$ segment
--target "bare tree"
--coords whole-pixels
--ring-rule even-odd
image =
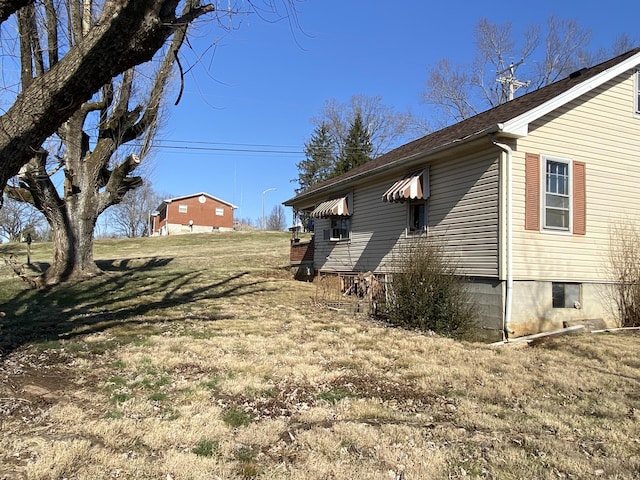
[[[249,217],[245,217],[234,220],[234,229],[241,231],[252,231],[257,229],[261,222],[261,219],[255,222]]]
[[[103,86],[109,83],[110,79],[137,65],[150,60],[176,30],[181,29],[199,17],[213,11],[213,5],[204,5],[194,2],[180,16],[177,11],[180,2],[176,0],[105,0],[99,13],[93,14],[98,5],[89,0],[68,2],[68,9],[51,0],[7,1],[0,4],[0,20],[15,14],[17,23],[21,32],[20,43],[21,54],[31,59],[31,63],[22,60],[22,89],[16,95],[12,105],[0,118],[0,191],[39,150],[44,141],[51,135]],[[79,9],[91,15],[78,15]],[[91,18],[90,22],[82,22],[81,18]],[[65,38],[65,43],[60,42],[60,38]],[[39,29],[43,23],[45,30]]]
[[[353,95],[347,103],[340,103],[334,99],[326,101],[319,115],[314,121],[316,125],[327,129],[330,136],[337,144],[337,150],[341,151],[348,136],[351,127],[357,115],[361,116],[362,121],[369,135],[372,145],[372,154],[374,158],[405,141],[416,132],[416,121],[410,113],[399,113],[392,106],[384,105],[380,96],[369,97],[362,95]]]
[[[22,94],[17,96],[13,106],[0,120],[0,182],[6,182],[4,176],[19,168],[20,187],[9,187],[6,192],[14,198],[29,201],[44,214],[51,228],[54,256],[50,267],[41,279],[46,284],[93,275],[100,273],[93,259],[93,235],[98,216],[110,206],[119,203],[127,192],[140,186],[143,178],[133,174],[147,154],[156,128],[163,96],[174,65],[181,67],[178,54],[185,39],[188,26],[197,18],[213,10],[213,5],[201,6],[199,0],[156,2],[113,0],[94,4],[93,0],[65,0],[57,4],[50,0],[31,2],[17,13],[21,70]],[[170,43],[154,59],[158,65],[125,69],[118,75],[119,69],[152,58],[170,36]],[[100,32],[114,22],[122,28],[117,39],[100,37]],[[20,132],[21,127],[14,124],[19,117],[10,117],[13,111],[20,108],[26,124],[33,123],[33,128]],[[77,64],[92,63],[111,65],[109,72],[83,70]],[[37,83],[45,91],[30,103],[23,105],[26,96]],[[64,175],[64,191],[59,193],[52,178],[58,171]],[[105,79],[96,95],[84,84],[94,85],[94,77]],[[121,43],[128,44],[123,54],[132,58],[127,62],[111,61],[123,49]],[[51,91],[68,96],[67,101],[75,110],[68,110]],[[39,110],[41,102],[59,105],[60,111]],[[128,23],[141,9],[146,16],[139,25]],[[82,85],[76,85],[78,74],[88,74]],[[74,71],[65,84],[65,65]],[[67,91],[73,84],[86,96]],[[29,156],[15,152],[16,141]],[[13,152],[18,157],[5,159],[6,152]],[[94,50],[100,50],[102,57],[93,58]],[[176,15],[177,4],[182,5],[182,14]],[[123,10],[130,12],[125,20],[120,17]],[[144,78],[150,79],[150,84],[145,92]],[[49,123],[47,112],[57,119]],[[3,135],[9,146],[3,151]],[[97,16],[95,11],[99,5],[103,8]],[[5,120],[12,125],[4,129]]]
[[[453,65],[447,60],[442,60],[430,70],[422,97],[423,102],[435,106],[442,114],[441,123],[446,124],[464,119],[505,102],[521,93],[547,85],[588,64],[589,57],[586,53],[590,37],[589,30],[582,28],[575,21],[558,19],[552,16],[548,20],[545,31],[539,26],[528,27],[519,38],[514,34],[511,23],[500,25],[491,23],[484,18],[479,21],[475,31],[476,45],[476,58],[470,65]]]
[[[281,204],[275,204],[270,214],[267,218],[266,225],[266,229],[272,231],[282,231],[286,229],[286,220],[284,208]]]
[[[117,235],[131,238],[149,235],[150,227],[150,216],[162,201],[162,197],[154,191],[149,183],[145,182],[141,187],[131,190],[125,194],[121,202],[111,207],[107,210],[108,218],[112,229]]]
[[[609,234],[609,246],[608,263],[606,267],[611,280],[610,291],[614,308],[614,315],[618,316],[620,327],[631,327],[640,326],[640,232],[636,226],[636,222],[631,219],[618,219],[616,223],[612,223]]]
[[[44,219],[41,213],[28,203],[17,201],[6,197],[2,210],[0,208],[0,236],[7,238],[9,242],[19,241],[24,232],[31,231],[34,238],[37,233],[43,230]]]
[[[258,5],[250,0],[229,0],[223,10],[217,11],[212,4],[171,0],[72,0],[65,2],[50,0],[0,0],[0,23],[15,15],[17,23],[30,32],[19,45],[30,48],[34,62],[23,72],[22,90],[15,92],[11,107],[0,116],[0,191],[39,150],[44,141],[50,136],[104,85],[127,70],[150,60],[175,32],[205,15],[215,16],[221,25],[223,19],[240,12],[257,11],[261,16],[286,17],[295,22],[295,0],[261,0]],[[91,21],[78,24],[78,10],[90,13]],[[48,25],[45,31],[32,28],[34,22]],[[59,37],[67,40],[60,43]],[[190,7],[181,9],[186,3]],[[39,30],[43,35],[35,35]]]
[[[131,175],[147,154],[155,128],[163,96],[179,50],[185,39],[188,24],[184,23],[180,28],[176,28],[169,47],[163,55],[148,94],[137,101],[133,93],[142,86],[136,82],[138,71],[132,68],[103,86],[100,93],[82,105],[56,132],[59,143],[55,152],[41,147],[19,173],[20,187],[7,187],[7,192],[12,198],[30,202],[43,213],[51,228],[54,254],[53,261],[43,278],[44,283],[52,283],[96,274],[100,272],[93,259],[93,236],[98,216],[110,206],[119,203],[127,192],[140,186],[143,178]],[[37,22],[35,9],[30,4],[19,12],[19,29],[21,41],[22,85],[26,86],[43,73],[41,51],[36,45],[37,39],[58,29],[58,20],[53,24]],[[75,2],[67,3],[70,14],[69,23],[72,29],[70,40],[84,38],[92,21],[91,10],[74,8]],[[64,173],[64,190],[61,196],[57,190],[51,174],[60,170]],[[194,0],[186,0],[185,12],[192,10],[198,2]],[[135,140],[139,140],[142,146],[135,148],[120,148]],[[49,157],[54,157],[58,165],[51,171],[47,168]],[[50,50],[58,50],[58,42],[51,37],[48,44]],[[40,29],[42,24],[47,28],[43,33]]]

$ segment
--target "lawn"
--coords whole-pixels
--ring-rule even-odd
[[[288,268],[289,240],[287,234],[240,232],[121,240],[98,240],[94,254],[105,275],[74,285],[30,291],[4,263],[0,271],[0,351],[0,479],[396,479],[492,478],[497,479],[640,478],[640,336],[636,333],[567,336],[517,348],[468,343],[392,328],[360,315],[344,315],[317,303],[316,283],[295,282]],[[33,244],[31,271],[36,275],[50,256],[49,244]],[[0,245],[0,258],[26,261],[25,244]]]

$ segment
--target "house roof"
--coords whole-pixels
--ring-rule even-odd
[[[187,199],[197,197],[203,196],[221,203],[225,204],[229,206],[233,209],[237,209],[238,207],[226,201],[205,192],[200,192],[196,193],[167,199],[163,200],[156,210],[160,210],[163,205],[169,204],[173,202]]]
[[[565,78],[469,118],[401,146],[343,174],[312,186],[284,203],[290,206],[322,192],[333,189],[362,177],[403,163],[413,158],[453,146],[482,134],[495,133],[516,138],[526,136],[528,132],[528,125],[535,120],[640,64],[640,48],[636,48],[592,67],[579,70]]]

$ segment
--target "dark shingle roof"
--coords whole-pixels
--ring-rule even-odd
[[[299,197],[304,197],[317,191],[362,175],[386,165],[390,164],[423,152],[428,152],[460,139],[465,138],[515,118],[537,107],[554,98],[640,52],[640,47],[630,51],[592,67],[580,70],[563,79],[529,93],[503,104],[401,146],[343,174],[311,187],[285,203],[289,204]]]

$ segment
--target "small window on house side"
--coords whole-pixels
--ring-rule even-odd
[[[224,216],[224,208],[220,207],[217,207],[215,210],[216,217],[217,216]]]
[[[545,187],[544,210],[544,227],[548,229],[570,231],[571,210],[570,185],[570,162],[558,159],[545,159]]]
[[[407,230],[409,234],[418,234],[426,232],[427,218],[427,208],[425,202],[417,202],[413,203],[409,203],[408,225]]]
[[[580,295],[581,285],[577,283],[560,283],[554,282],[552,285],[552,304],[553,308],[580,308]]]
[[[188,209],[188,206],[185,204],[179,204],[178,208],[178,212],[181,213],[187,213]]]
[[[341,216],[339,217],[331,217],[330,236],[330,240],[333,241],[347,240],[350,238],[351,222],[350,218]]]

